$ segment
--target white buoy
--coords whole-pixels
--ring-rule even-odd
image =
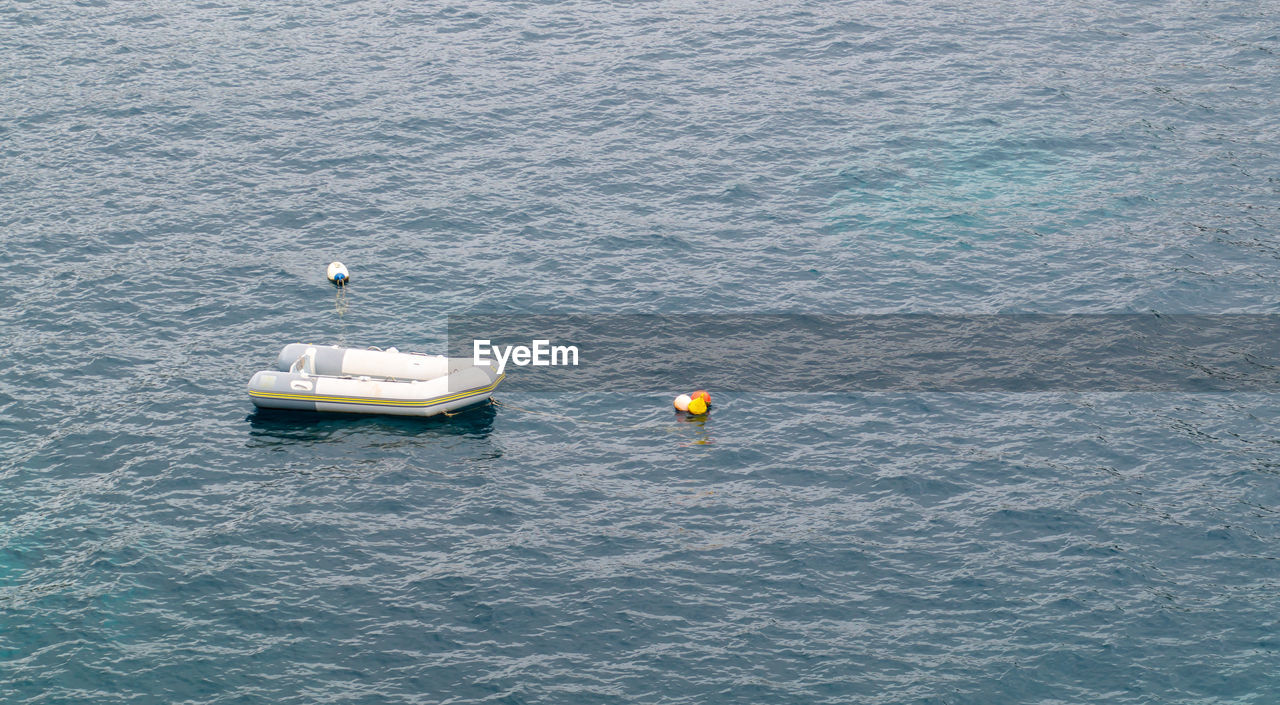
[[[345,285],[349,280],[349,274],[347,268],[341,262],[335,261],[330,263],[327,269],[327,277],[331,282],[340,287]]]

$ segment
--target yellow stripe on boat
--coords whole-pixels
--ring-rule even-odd
[[[399,400],[329,396],[313,394],[295,394],[253,391],[248,392],[251,397],[282,399],[322,403],[344,403],[410,407],[421,406],[430,406],[493,391],[504,378],[505,374],[500,376],[493,384],[484,387],[425,400]]]

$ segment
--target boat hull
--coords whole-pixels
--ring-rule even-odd
[[[504,377],[491,367],[476,367],[466,358],[431,358],[432,374],[440,375],[430,379],[410,379],[309,373],[299,364],[289,371],[265,370],[255,373],[247,385],[252,404],[259,408],[348,413],[383,414],[426,417],[449,412],[488,400]]]

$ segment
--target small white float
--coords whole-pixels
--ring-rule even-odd
[[[326,278],[338,287],[345,286],[349,281],[349,273],[346,267],[340,262],[334,261],[328,265],[326,272]]]
[[[395,350],[362,349],[296,343],[285,346],[279,355],[274,369],[256,372],[248,383],[249,394],[255,407],[264,408],[338,412],[429,416],[451,411],[488,400],[505,375],[498,374],[493,366],[475,367],[471,358],[451,358],[420,353],[401,353]]]

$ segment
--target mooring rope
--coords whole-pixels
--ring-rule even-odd
[[[497,406],[527,413],[564,420],[581,424],[594,424],[604,426],[610,426],[622,430],[632,430],[646,427],[659,428],[654,422],[646,421],[631,425],[618,424],[613,422],[591,419],[584,419],[564,414],[519,406],[491,398],[491,403]]]
[[[335,298],[335,310],[339,319],[339,326],[338,345],[341,347],[346,347],[346,331],[345,314],[348,308],[345,286],[336,287]]]

